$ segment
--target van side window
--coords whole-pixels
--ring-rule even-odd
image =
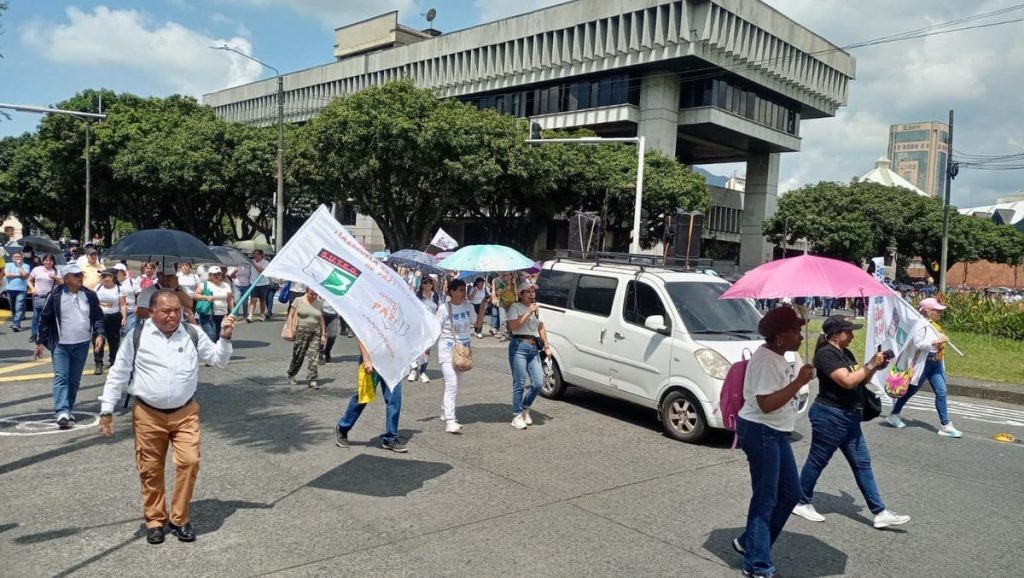
[[[654,288],[647,284],[631,280],[627,285],[625,299],[623,306],[623,317],[626,322],[642,326],[648,316],[661,315],[669,324],[669,317],[661,299]]]
[[[614,278],[585,275],[581,275],[573,299],[573,309],[580,311],[606,317],[610,315],[617,286],[618,280]]]
[[[539,287],[535,296],[538,303],[565,308],[569,307],[569,298],[572,287],[579,275],[574,273],[544,269],[540,273],[537,283]]]

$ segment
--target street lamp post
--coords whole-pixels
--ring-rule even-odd
[[[525,141],[530,144],[546,144],[553,143],[572,144],[595,145],[607,143],[627,143],[637,145],[638,165],[634,208],[632,238],[630,246],[630,253],[637,254],[641,252],[640,240],[645,154],[646,141],[644,136],[632,137],[590,137],[568,138],[555,138],[545,139],[539,138],[539,130],[531,126],[531,137]]]
[[[101,120],[106,119],[106,115],[101,113],[93,113],[39,106],[0,103],[0,109],[8,109],[23,112],[28,112],[42,114],[55,114],[71,116],[83,121],[85,128],[85,159],[86,163],[85,194],[84,235],[82,241],[83,245],[91,240],[90,214],[91,206],[91,170],[90,147],[90,132],[89,119],[96,119]]]
[[[271,70],[275,73],[277,81],[277,126],[278,132],[277,155],[277,187],[275,200],[276,210],[274,233],[276,252],[280,252],[284,244],[284,115],[284,97],[283,78],[278,69],[252,56],[227,45],[210,48],[214,49],[229,51],[255,62]]]

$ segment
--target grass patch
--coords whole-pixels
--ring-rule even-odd
[[[986,381],[1010,383],[1024,385],[1024,365],[1021,361],[1024,357],[1024,342],[958,331],[947,331],[947,337],[966,355],[962,358],[949,348],[945,356],[947,372],[951,375]],[[855,338],[850,348],[859,362],[864,360],[864,329],[855,331]],[[809,325],[811,349],[821,330],[822,319],[812,319]],[[857,324],[864,320],[855,320]]]

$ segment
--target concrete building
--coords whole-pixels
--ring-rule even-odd
[[[800,150],[800,123],[804,120],[831,117],[846,102],[848,86],[855,73],[854,57],[759,0],[578,0],[438,36],[397,30],[394,12],[360,24],[355,32],[338,29],[335,51],[340,60],[284,76],[286,118],[293,123],[310,119],[333,98],[396,79],[410,78],[442,97],[455,98],[539,122],[545,128],[589,127],[602,136],[645,136],[649,146],[663,151],[688,164],[746,162],[745,200],[741,226],[741,268],[748,269],[770,259],[772,250],[761,234],[761,222],[776,210],[780,154]],[[206,95],[203,100],[227,121],[272,123],[276,109],[276,80],[268,79]]]
[[[924,122],[910,124],[895,124],[890,126],[889,137],[888,158],[893,160],[896,173],[933,198],[945,198],[945,178],[948,155],[949,128],[945,122]]]

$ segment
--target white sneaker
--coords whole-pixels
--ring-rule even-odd
[[[408,374],[407,381],[412,382],[414,382],[417,378],[417,374],[419,373],[415,370],[413,370]]]
[[[476,336],[478,339],[482,339],[483,337],[483,336],[482,332],[478,332],[477,331]]]
[[[516,415],[511,422],[511,426],[516,429],[523,430],[527,428],[527,424],[522,415]]]
[[[873,524],[874,528],[879,529],[891,526],[901,525],[910,521],[910,516],[906,515],[898,515],[886,509],[875,516]]]
[[[899,414],[891,414],[886,418],[886,422],[893,428],[901,429],[906,427],[906,425]]]
[[[941,426],[937,432],[938,435],[946,437],[955,438],[961,438],[963,435],[963,433],[955,428],[951,422]]]
[[[792,513],[809,521],[816,522],[825,522],[825,517],[818,513],[812,504],[799,504],[793,508]]]
[[[420,382],[425,383],[423,384],[430,383],[430,379],[426,373],[426,372],[420,374],[419,378]]]
[[[523,420],[527,426],[533,425],[533,421],[530,414],[530,409],[524,408],[521,415],[522,415]]]
[[[445,428],[445,432],[455,434],[459,433],[462,428],[461,424],[460,424],[455,420],[447,421]]]

